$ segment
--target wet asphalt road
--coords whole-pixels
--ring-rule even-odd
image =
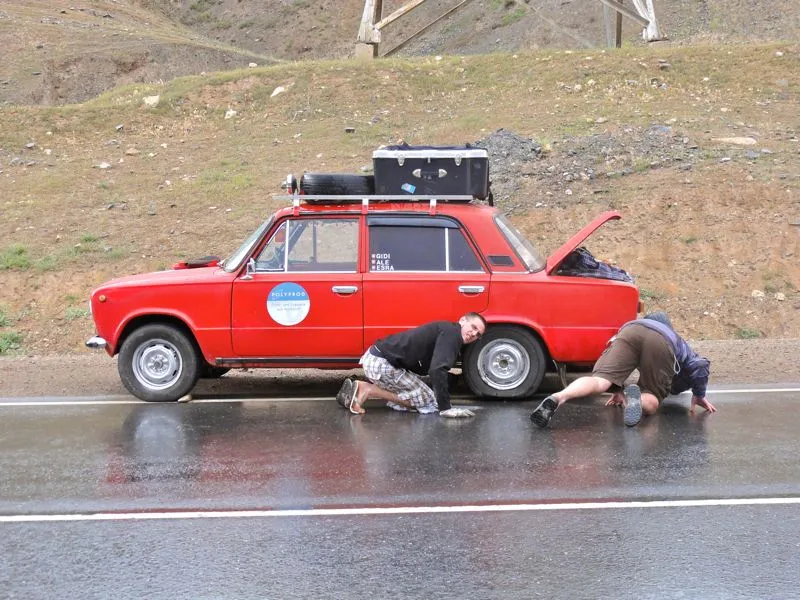
[[[458,422],[373,408],[363,417],[351,416],[331,400],[247,401],[158,405],[127,402],[112,404],[20,406],[13,401],[0,408],[0,598],[800,598],[800,513],[800,489],[800,391],[766,393],[710,394],[720,410],[715,415],[689,417],[684,397],[635,429],[624,428],[619,410],[603,407],[600,400],[580,401],[560,409],[549,430],[539,430],[527,419],[536,402],[469,402],[480,408],[477,418]],[[390,509],[387,514],[364,514],[376,506]],[[325,514],[324,509],[355,509],[346,514]],[[640,506],[631,501],[666,501],[661,505]],[[739,504],[719,506],[718,499],[735,499]],[[109,520],[83,520],[96,512]],[[236,516],[219,511],[244,511],[252,516]],[[775,504],[756,504],[761,499],[777,499]]]

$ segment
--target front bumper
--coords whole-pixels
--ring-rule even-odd
[[[85,342],[86,346],[93,349],[103,349],[107,347],[107,343],[105,339],[101,337],[97,336],[93,336]]]

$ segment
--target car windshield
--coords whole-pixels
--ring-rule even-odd
[[[501,214],[495,217],[495,221],[501,232],[529,271],[533,272],[542,270],[546,266],[546,261],[535,248],[513,224],[508,220],[506,216]]]
[[[252,251],[253,247],[269,228],[272,223],[274,218],[270,216],[259,228],[255,230],[237,250],[223,262],[223,267],[225,271],[232,272],[238,269],[245,257]]]

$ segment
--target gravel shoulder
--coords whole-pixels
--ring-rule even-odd
[[[33,396],[90,396],[126,394],[117,374],[116,359],[110,359],[104,352],[71,355],[12,357],[0,359],[0,397]],[[712,361],[711,385],[774,383],[800,383],[800,339],[760,339],[756,340],[706,340],[691,343],[695,350]],[[220,380],[201,381],[195,390],[202,393],[264,394],[279,386],[282,392],[290,393],[308,386],[309,380],[317,380],[321,383],[340,379],[343,372],[293,369],[278,370],[233,371]]]

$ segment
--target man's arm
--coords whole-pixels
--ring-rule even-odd
[[[700,398],[705,398],[708,381],[710,373],[710,360],[695,355],[690,361],[688,365],[689,370],[689,374],[693,396]]]
[[[434,392],[440,412],[451,409],[450,396],[448,386],[448,372],[455,363],[461,344],[461,339],[448,332],[441,331],[438,335],[432,357],[429,372],[432,388]]]

